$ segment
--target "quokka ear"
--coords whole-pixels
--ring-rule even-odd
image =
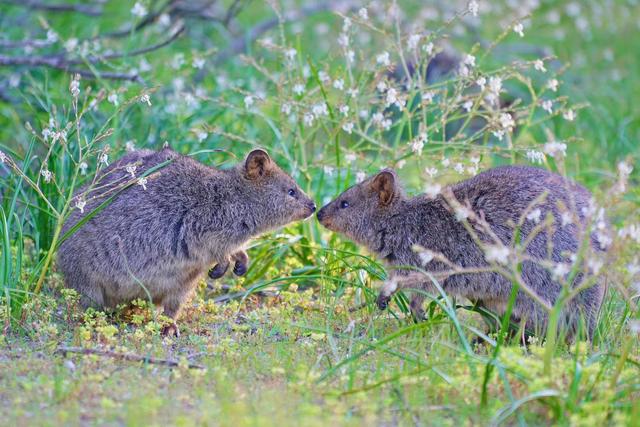
[[[397,179],[395,173],[389,169],[385,169],[376,175],[371,184],[371,188],[377,193],[380,203],[385,206],[391,203],[397,191]]]
[[[272,166],[272,161],[267,152],[261,149],[256,149],[251,151],[247,157],[245,163],[245,173],[248,179],[256,179],[265,175],[265,174]]]

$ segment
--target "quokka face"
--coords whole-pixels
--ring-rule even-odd
[[[404,195],[396,176],[395,172],[389,169],[385,169],[376,175],[368,178],[364,181],[348,189],[332,201],[320,209],[317,215],[319,222],[328,229],[345,235],[357,243],[364,245],[370,248],[375,248],[378,234],[375,225],[392,212]]]
[[[275,228],[310,217],[316,210],[315,204],[302,190],[293,179],[272,161],[265,151],[259,149],[251,152],[244,163],[244,177],[246,181],[246,190],[245,197],[249,198],[252,206],[256,206],[264,211],[260,214],[270,218],[265,223],[270,224],[270,228]]]

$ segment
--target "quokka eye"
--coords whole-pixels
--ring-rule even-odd
[[[296,196],[296,192],[295,189],[289,189],[288,191],[288,195],[292,197],[295,197]]]
[[[340,203],[340,207],[343,209],[348,208],[349,206],[349,202],[345,200],[344,200]]]

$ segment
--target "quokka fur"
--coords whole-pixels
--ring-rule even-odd
[[[350,188],[320,210],[317,215],[320,222],[331,230],[342,233],[354,241],[365,246],[392,267],[415,266],[430,272],[449,272],[452,267],[436,257],[425,265],[416,245],[443,256],[453,264],[465,269],[485,269],[483,272],[452,274],[446,273],[440,284],[447,294],[464,297],[500,314],[505,313],[513,283],[498,272],[486,271],[490,264],[485,258],[485,252],[457,217],[454,207],[442,194],[452,194],[461,206],[466,206],[485,222],[506,248],[513,245],[515,227],[528,210],[539,209],[541,222],[549,215],[552,219],[550,226],[535,231],[525,250],[530,259],[522,262],[521,276],[524,283],[551,307],[560,293],[561,286],[548,267],[541,265],[548,261],[555,263],[569,263],[581,243],[579,230],[587,227],[585,213],[589,210],[592,196],[585,188],[558,175],[539,168],[520,166],[504,166],[485,171],[472,178],[445,188],[436,198],[424,195],[406,197],[394,171],[385,170]],[[563,311],[562,321],[570,334],[574,333],[580,320],[584,320],[587,334],[592,335],[605,291],[602,282],[582,290]],[[439,292],[425,275],[398,269],[390,273],[396,280],[387,281],[379,296],[378,305],[383,310],[397,287],[420,289],[436,296]],[[547,327],[547,313],[539,304],[521,290],[517,294],[511,320],[524,323],[529,331],[540,331]],[[521,242],[525,242],[537,225],[535,220],[524,220],[520,228]],[[411,302],[412,311],[420,317],[423,300],[422,294],[416,293]],[[594,236],[588,236],[590,246],[596,253],[602,249]],[[575,220],[568,225],[561,220],[563,212]],[[575,277],[574,286],[580,284],[585,276],[581,273]],[[490,243],[486,235],[478,231],[481,242]]]
[[[64,276],[66,285],[79,291],[83,306],[112,307],[138,298],[149,299],[164,309],[164,314],[175,320],[199,280],[212,265],[217,264],[211,273],[212,277],[222,277],[232,260],[236,262],[235,274],[244,274],[248,258],[241,248],[252,237],[308,217],[315,211],[315,206],[290,176],[281,170],[263,150],[253,150],[243,162],[226,171],[209,167],[169,149],[157,152],[145,150],[131,152],[100,172],[94,185],[79,189],[74,196],[87,200],[83,212],[75,209],[64,225],[63,234],[113,194],[117,194],[113,201],[77,229],[59,248],[58,266]],[[144,186],[136,183],[120,191],[123,185],[153,167],[166,161],[170,163],[149,175]],[[175,324],[167,332],[178,333]]]

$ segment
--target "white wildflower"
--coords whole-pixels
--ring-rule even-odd
[[[169,14],[168,13],[165,13],[161,14],[158,20],[159,25],[165,27],[169,27],[171,24],[171,18]]]
[[[544,110],[551,114],[553,113],[553,102],[550,100],[544,100],[541,105]]]
[[[342,79],[337,79],[333,82],[333,86],[334,88],[342,91],[344,88],[344,80]]]
[[[330,81],[330,78],[328,73],[322,70],[318,72],[318,78],[322,83],[326,83]]]
[[[376,61],[377,63],[386,67],[390,65],[390,57],[388,52],[384,51],[376,56]]]
[[[75,74],[72,80],[71,80],[69,88],[71,93],[74,98],[78,97],[80,93],[80,76],[79,74]]]
[[[346,58],[348,63],[353,63],[355,60],[355,52],[352,50],[348,50],[346,53]]]
[[[376,86],[376,87],[379,92],[384,92],[386,91],[388,87],[386,82],[383,79],[381,82],[380,80]]]
[[[348,34],[344,33],[341,33],[338,37],[338,44],[344,48],[347,48],[349,45],[349,38]]]
[[[540,59],[538,59],[534,61],[534,68],[538,71],[545,72],[547,71],[544,65],[544,62]]]
[[[501,113],[500,117],[499,118],[500,124],[503,129],[508,132],[511,132],[515,126],[515,122],[513,118],[510,113]]]
[[[473,104],[473,101],[469,100],[463,104],[464,111],[470,112],[472,108]]]
[[[317,117],[324,115],[328,115],[328,108],[326,102],[321,102],[323,103],[319,103],[312,106],[312,113]]]
[[[104,152],[101,152],[98,158],[98,163],[101,163],[105,165],[106,166],[108,166],[108,154]]]
[[[438,173],[438,169],[436,168],[430,167],[432,168],[425,168],[425,173],[431,178],[432,178]]]
[[[118,94],[115,92],[111,92],[107,98],[108,102],[109,102],[115,106],[117,106],[119,105]]]
[[[471,214],[471,213],[467,207],[462,206],[458,206],[455,210],[455,216],[457,221],[462,221],[467,219]]]
[[[139,101],[142,103],[146,103],[149,106],[151,106],[150,96],[148,93],[144,93],[139,97]]]
[[[573,215],[568,211],[564,211],[561,215],[561,224],[562,226],[566,226],[572,224],[573,222]]]
[[[146,177],[140,177],[137,182],[138,185],[142,186],[143,190],[147,191],[146,183],[147,185],[148,181]]]
[[[445,166],[445,168],[449,167],[450,163],[450,160],[447,158],[443,158],[441,162],[444,168]]]
[[[485,259],[489,262],[495,262],[501,264],[507,264],[510,253],[510,251],[508,247],[501,245],[491,245],[485,248]]]
[[[542,164],[545,158],[544,153],[536,150],[528,150],[526,154],[527,159],[531,162],[534,163]]]
[[[524,25],[521,23],[523,22],[519,22],[514,25],[513,30],[516,33],[521,37],[524,37]]]
[[[430,198],[434,198],[438,195],[439,195],[442,189],[441,185],[437,183],[427,183],[425,186],[424,190],[426,195]]]
[[[59,36],[53,29],[49,29],[47,32],[46,37],[47,43],[48,43],[52,44],[57,42],[59,40]]]
[[[325,174],[329,176],[332,176],[334,173],[334,169],[333,167],[329,165],[325,165],[323,169]]]
[[[313,123],[315,118],[314,115],[308,112],[304,114],[303,119],[305,126],[311,126]]]
[[[345,116],[347,116],[349,112],[350,109],[348,105],[343,104],[339,106],[339,112]]]
[[[413,34],[408,38],[407,43],[407,45],[409,50],[415,50],[422,36],[421,34]]]
[[[575,119],[576,115],[574,111],[575,110],[570,109],[563,112],[563,118],[568,121],[572,121]]]
[[[475,67],[476,63],[475,64],[476,58],[476,57],[470,54],[466,54],[463,61],[464,64],[469,66],[470,67]]]
[[[138,166],[134,163],[129,163],[131,164],[127,164],[125,168],[126,172],[130,174],[132,178],[135,178],[135,174],[137,167]]]
[[[84,209],[86,205],[86,200],[82,197],[78,197],[76,200],[75,207],[80,210],[81,213],[84,213]]]
[[[532,221],[537,224],[538,223],[540,222],[541,216],[541,211],[538,207],[530,212],[529,213],[526,217],[527,220]]]
[[[554,266],[554,267],[552,271],[553,278],[556,280],[560,280],[564,279],[566,275],[570,272],[570,265],[568,264],[563,263],[559,263]]]
[[[53,173],[47,169],[42,169],[41,172],[41,174],[44,179],[45,183],[49,183],[51,180],[53,176]]]
[[[422,49],[426,54],[430,56],[433,54],[434,48],[434,44],[431,42],[430,42],[425,45],[423,45]]]
[[[246,109],[247,109],[251,108],[254,104],[255,101],[254,100],[253,96],[249,95],[248,95],[244,97],[244,104]]]
[[[360,10],[359,8],[358,14],[361,19],[366,21],[369,17],[367,8],[363,7]]]
[[[423,102],[428,103],[432,102],[433,99],[435,95],[436,94],[432,91],[426,91],[428,92],[424,92],[421,96]]]
[[[349,164],[353,163],[356,159],[357,158],[355,153],[348,153],[346,154],[345,154],[344,158],[347,164]]]
[[[290,49],[286,49],[284,53],[287,60],[292,61],[295,59],[297,52],[295,49],[291,48]]]
[[[293,86],[293,91],[296,95],[300,95],[304,93],[305,89],[304,85],[303,85],[299,83]]]
[[[131,13],[135,16],[139,18],[142,18],[146,16],[148,12],[144,5],[140,2],[136,2],[134,6],[131,10]]]
[[[342,129],[349,134],[351,134],[353,130],[354,126],[354,123],[352,122],[347,122],[343,124]]]
[[[88,164],[84,161],[79,164],[79,167],[81,175],[86,175],[86,174],[88,168]]]
[[[358,171],[356,174],[356,182],[359,183],[363,182],[366,178],[366,173],[363,171]]]
[[[420,259],[421,263],[422,266],[426,266],[428,264],[434,259],[435,255],[433,252],[427,249],[421,248],[421,249],[417,251],[418,255]]]
[[[2,151],[0,151],[0,163],[5,163],[8,158],[8,156]]]
[[[196,135],[198,142],[202,142],[208,137],[208,133],[206,131],[200,130],[196,133]]]
[[[454,169],[457,173],[462,174],[463,174],[465,169],[463,164],[461,163],[456,163],[456,166],[455,164]]]
[[[281,107],[281,112],[286,115],[288,115],[291,113],[292,109],[292,108],[291,104],[287,103],[283,103]]]
[[[197,69],[202,69],[204,66],[206,61],[204,58],[200,57],[194,57],[192,60],[192,66]]]
[[[70,38],[64,43],[64,47],[67,52],[74,52],[77,47],[79,42],[77,38]]]
[[[592,274],[597,275],[600,271],[604,264],[602,260],[601,259],[593,258],[589,258],[587,261],[587,266],[591,272]]]
[[[559,156],[563,157],[567,155],[566,154],[567,145],[564,143],[553,141],[545,144],[543,148],[543,152],[553,157]]]
[[[554,92],[556,92],[558,89],[559,83],[557,79],[552,79],[548,81],[547,86],[548,88]]]
[[[479,5],[477,1],[475,0],[471,0],[468,4],[468,9],[471,14],[475,17],[478,15],[479,9]]]
[[[476,80],[476,84],[482,89],[480,90],[484,90],[484,89],[486,85],[486,78],[484,77],[480,77]]]
[[[347,90],[347,94],[351,97],[354,98],[358,95],[359,91],[357,88],[351,88]]]

